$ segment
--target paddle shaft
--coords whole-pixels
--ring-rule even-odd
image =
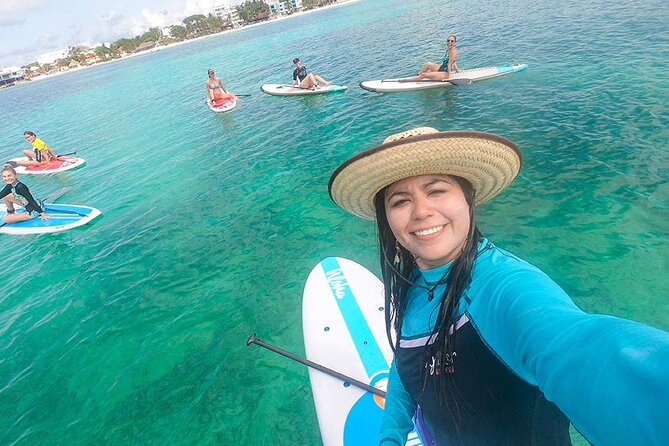
[[[298,356],[292,353],[270,344],[256,337],[254,332],[248,339],[246,345],[248,346],[253,343],[286,357],[302,364],[329,375],[367,391],[385,398],[386,394],[383,390],[374,387],[331,369],[309,360]]]
[[[382,80],[382,82],[387,82],[410,83],[450,83],[455,85],[466,86],[472,84],[473,80],[469,78],[454,78],[452,79],[445,79],[441,80],[425,79],[416,80],[406,79],[394,79]]]
[[[61,157],[75,155],[76,157],[77,152],[76,151],[72,152],[63,154],[58,154],[57,157]]]

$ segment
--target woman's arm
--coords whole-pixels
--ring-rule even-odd
[[[458,53],[457,49],[453,48],[449,53],[449,60],[447,70],[448,74],[452,73],[454,66],[458,73],[459,72],[459,68],[457,68],[457,61]]]
[[[524,380],[539,387],[547,399],[557,405],[584,436],[593,444],[622,445],[638,444],[659,445],[669,444],[669,424],[665,421],[669,409],[669,333],[641,324],[611,316],[587,314],[578,308],[561,288],[537,268],[519,260],[502,262],[472,282],[471,290],[477,292],[468,311],[478,332],[500,359]]]
[[[387,395],[385,401],[385,407],[384,414],[381,425],[380,440],[380,446],[404,446],[407,440],[407,436],[414,426],[412,419],[416,410],[416,403],[409,393],[406,391],[396,370],[395,360],[393,362],[389,374]]]

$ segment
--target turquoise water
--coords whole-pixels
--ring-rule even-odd
[[[326,184],[332,170],[352,153],[381,142],[386,135],[418,126],[493,131],[514,140],[525,153],[522,175],[503,196],[480,209],[482,230],[499,245],[545,269],[585,310],[619,315],[669,330],[669,249],[669,116],[667,112],[669,37],[656,31],[666,28],[664,2],[457,1],[362,1],[0,91],[0,156],[8,159],[27,147],[21,132],[30,128],[60,152],[78,150],[88,167],[55,177],[22,179],[41,197],[66,186],[73,188],[59,202],[98,206],[104,215],[85,229],[38,237],[1,236],[0,257],[4,291],[0,297],[0,444],[172,444],[317,445],[320,440],[306,368],[259,348],[244,346],[250,333],[302,354],[301,291],[310,269],[325,255],[349,256],[378,273],[373,224],[350,217],[329,202]],[[530,65],[525,72],[467,87],[392,95],[371,94],[356,87],[360,80],[411,74],[427,59],[439,59],[448,33],[459,35],[460,64],[463,68],[516,62]],[[270,97],[259,92],[260,84],[289,81],[294,57],[301,57],[307,67],[349,87],[346,93],[304,98]],[[213,66],[231,90],[246,94],[235,111],[223,115],[211,113],[204,103],[206,70]]]

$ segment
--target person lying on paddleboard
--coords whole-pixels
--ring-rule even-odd
[[[237,99],[237,96],[232,93],[228,92],[220,79],[216,77],[214,69],[208,69],[208,79],[206,82],[206,86],[207,96],[209,101],[213,106],[225,99]]]
[[[308,73],[307,69],[302,64],[299,58],[295,58],[293,62],[296,67],[293,72],[293,78],[291,86],[298,86],[301,88],[307,89],[320,88],[321,86],[327,86],[332,85],[332,82],[324,80],[321,76],[312,73]]]
[[[21,160],[17,162],[18,165],[27,166],[37,166],[47,164],[53,159],[57,158],[57,156],[54,152],[42,139],[38,138],[34,132],[30,131],[24,131],[24,138],[31,143],[33,150],[23,150],[23,153],[29,160]]]
[[[460,69],[457,64],[458,52],[456,46],[456,35],[449,35],[447,39],[447,49],[441,64],[438,64],[430,61],[425,63],[421,68],[417,76],[405,79],[407,80],[421,80],[425,79],[436,80],[445,80],[449,78],[454,71],[459,73]]]
[[[382,145],[358,154],[343,163],[330,177],[329,194],[335,203],[353,215],[376,221],[384,289],[388,339],[394,350],[380,435],[381,446],[403,445],[414,425],[412,419],[419,405],[435,445],[570,445],[569,422],[593,445],[669,445],[669,424],[666,419],[669,406],[669,333],[617,317],[584,313],[554,281],[538,268],[495,245],[481,233],[476,220],[477,208],[504,190],[521,171],[521,151],[512,141],[496,135],[472,131],[440,132],[432,128],[419,128],[388,137]]]
[[[13,167],[6,164],[2,170],[2,178],[5,184],[4,188],[0,192],[0,199],[3,199],[7,208],[7,214],[3,218],[3,223],[12,223],[22,221],[30,220],[39,216],[44,220],[48,219],[49,217],[37,201],[33,197],[28,187],[23,183],[18,180],[18,176]],[[19,213],[14,212],[17,207],[24,207],[26,211]]]

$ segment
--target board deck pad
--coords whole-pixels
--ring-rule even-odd
[[[336,257],[328,257],[320,262],[311,272],[305,285],[303,300],[303,327],[306,358],[358,380],[385,390],[392,358],[392,351],[386,338],[384,308],[383,285],[375,275],[360,265],[350,260]],[[314,369],[309,369],[314,401],[324,446],[350,446],[378,444],[380,426],[383,415],[384,399]],[[406,444],[412,446],[429,445],[423,439],[423,434],[414,429],[409,435]]]
[[[230,98],[220,98],[215,100],[217,101],[212,105],[208,99],[207,103],[210,109],[215,112],[225,112],[233,110],[237,105],[237,100]]]
[[[366,81],[360,82],[360,87],[366,90],[374,92],[404,92],[447,87],[454,85],[446,80],[429,80],[407,81],[399,78],[393,79],[385,79]],[[463,70],[459,73],[455,73],[451,74],[451,79],[467,79],[476,82],[506,75],[525,70],[528,66],[525,64],[515,64],[511,65],[504,65],[484,67]]]
[[[5,224],[2,220],[7,213],[5,204],[0,204],[0,233],[19,235],[51,233],[60,232],[82,226],[96,218],[102,213],[98,209],[86,206],[65,204],[45,203],[44,208],[45,212],[49,215],[49,219],[43,221],[39,216],[30,220],[20,222]],[[23,212],[24,208],[16,208],[14,212]]]
[[[281,96],[299,96],[323,94],[346,91],[348,87],[344,85],[333,85],[310,89],[296,87],[286,84],[263,84],[260,90],[267,94]]]
[[[19,166],[13,167],[18,174],[49,174],[62,172],[77,168],[85,164],[85,159],[74,156],[59,156],[45,164],[37,166]],[[27,161],[28,157],[17,157],[19,158],[10,159],[11,162]]]

